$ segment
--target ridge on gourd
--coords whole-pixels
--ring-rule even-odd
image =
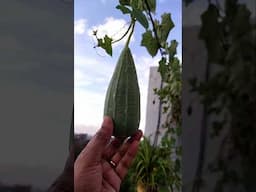
[[[113,120],[114,125],[113,136],[120,138],[126,138],[134,134],[139,127],[140,119],[140,94],[137,76],[136,70],[133,58],[129,47],[125,46],[121,53],[116,66],[112,77],[109,84],[106,95],[104,109],[104,116],[110,116]]]

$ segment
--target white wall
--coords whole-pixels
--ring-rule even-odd
[[[148,89],[147,103],[146,116],[145,131],[144,135],[148,137],[151,135],[151,142],[153,142],[153,139],[155,135],[157,127],[159,115],[159,107],[160,103],[158,97],[159,96],[155,94],[153,90],[155,88],[159,89],[161,84],[161,78],[160,73],[157,71],[158,69],[157,65],[155,68],[155,66],[150,68],[149,80]],[[159,137],[158,142],[160,141],[165,129],[161,126],[164,122],[166,118],[166,116],[162,114],[162,111],[160,114],[160,125],[159,129],[160,133]]]

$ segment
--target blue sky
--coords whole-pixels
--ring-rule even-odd
[[[80,132],[94,134],[102,123],[105,93],[120,53],[125,43],[125,39],[114,45],[112,58],[106,54],[102,49],[94,49],[95,41],[92,35],[92,30],[98,29],[98,34],[99,36],[107,34],[117,40],[123,33],[128,26],[127,24],[129,20],[128,16],[123,14],[115,8],[117,4],[118,0],[100,0],[94,1],[76,0],[75,3],[74,27],[75,35],[74,39],[75,57],[75,86],[74,90],[75,98],[75,132]],[[135,32],[131,41],[130,46],[135,62],[141,94],[141,118],[140,129],[144,130],[146,113],[147,94],[149,71],[150,66],[158,66],[159,54],[153,58],[148,54],[145,48],[140,46],[141,34],[145,31],[138,22],[135,28]],[[159,0],[158,3],[155,17],[160,18],[161,14],[165,12],[169,12],[175,24],[175,28],[171,32],[169,36],[170,40],[175,39],[179,42],[178,51],[179,58],[181,58],[181,0]]]

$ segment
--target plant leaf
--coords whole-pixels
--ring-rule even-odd
[[[130,5],[130,0],[119,0],[119,3],[122,5]]]
[[[149,4],[150,10],[151,12],[155,13],[156,7],[156,0],[147,0],[148,4]]]
[[[174,24],[171,18],[171,14],[169,13],[164,13],[161,17],[162,19],[161,24],[157,26],[156,26],[158,34],[161,44],[165,42],[166,42],[167,39],[170,31],[174,26]]]
[[[166,78],[165,79],[166,75],[166,74],[168,66],[166,64],[166,58],[162,57],[162,58],[159,62],[158,72],[160,72],[162,78],[165,82]]]
[[[168,48],[169,58],[170,62],[174,56],[175,56],[177,52],[176,51],[178,44],[179,43],[175,40],[173,40],[172,39],[171,44]]]
[[[120,9],[118,10],[122,11],[123,14],[127,14],[131,13],[131,10],[123,5],[119,5],[115,7],[117,8],[115,9]]]
[[[149,26],[148,21],[144,13],[138,9],[134,8],[133,7],[132,16],[136,18],[139,23],[146,29],[148,29]]]
[[[112,55],[112,38],[111,38],[106,35],[105,34],[104,39],[98,39],[98,46],[104,49],[108,55],[109,54],[111,57]]]
[[[137,8],[138,4],[138,0],[130,0],[130,4],[133,8]]]
[[[144,33],[143,33],[142,37],[141,46],[147,47],[146,48],[147,50],[152,57],[154,57],[157,53],[159,47],[157,41],[152,35],[152,31],[150,30],[148,31]]]
[[[106,34],[104,38],[105,44],[105,49],[107,53],[111,56],[112,56],[112,38],[109,38]]]
[[[214,62],[218,63],[222,57],[224,53],[223,47],[221,45],[222,32],[221,26],[218,20],[220,15],[218,8],[214,5],[210,4],[208,8],[201,16],[202,26],[199,33],[199,38],[205,41],[206,46],[208,53],[208,62]]]

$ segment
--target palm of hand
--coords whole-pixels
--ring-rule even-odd
[[[75,163],[75,173],[74,177],[75,183],[75,192],[119,192],[121,182],[125,176],[136,154],[138,149],[139,141],[142,135],[142,133],[139,129],[128,141],[122,144],[118,139],[114,139],[110,142],[107,142],[112,133],[110,130],[110,135],[106,136],[106,133],[97,133],[94,139],[90,142],[88,144],[78,157]],[[105,143],[103,150],[97,150],[97,145],[101,145]],[[102,143],[95,144],[96,139]],[[110,164],[111,161],[114,162],[114,166]],[[123,145],[120,147],[121,144]]]
[[[119,187],[121,183],[121,179],[110,165],[109,163],[105,161],[100,164],[95,166],[89,167],[85,170],[83,175],[80,175],[80,178],[85,182],[82,182],[82,186],[78,187],[80,188],[87,189],[84,191],[107,192],[114,192],[119,191]]]

